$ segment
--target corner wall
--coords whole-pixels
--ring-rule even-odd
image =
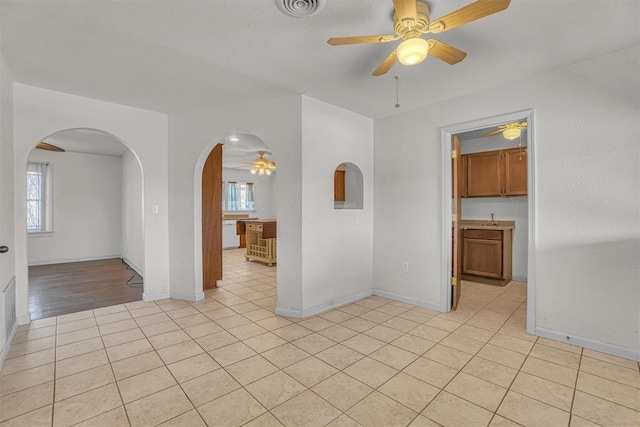
[[[129,150],[122,157],[122,256],[127,263],[144,278],[144,253],[145,255],[144,245],[143,178],[139,163],[134,154]]]
[[[640,359],[640,288],[640,267],[640,180],[639,167],[640,111],[637,101],[609,90],[605,83],[582,78],[580,70],[591,66],[586,62],[448,101],[381,119],[375,121],[375,159],[374,286],[438,306],[440,299],[442,213],[440,160],[441,156],[440,127],[533,108],[535,116],[536,212],[536,265],[532,266],[536,274],[536,332],[557,339],[568,336],[585,346],[636,359]],[[628,49],[611,56],[612,68],[633,51]],[[399,263],[406,256],[414,267],[409,274],[402,274]]]
[[[69,152],[60,153],[33,149],[28,158],[30,162],[48,162],[51,169],[52,199],[52,233],[33,233],[28,235],[28,265],[48,264],[120,257],[122,252],[122,163],[120,157]]]

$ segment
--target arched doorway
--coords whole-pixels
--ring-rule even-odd
[[[200,219],[196,213],[196,282],[201,271],[202,290],[213,289],[224,276],[224,255],[242,258],[246,251],[244,247],[244,235],[239,235],[237,230],[241,230],[237,223],[245,220],[276,219],[275,191],[276,167],[268,147],[258,136],[243,132],[233,132],[226,135],[221,142],[206,148],[201,156],[202,172],[198,177],[199,166],[196,166],[196,212],[201,214]],[[263,159],[272,167],[268,170],[261,170],[255,167],[257,159]],[[275,267],[272,272],[275,278]],[[272,249],[277,250],[275,244]]]
[[[143,200],[142,169],[138,156],[119,139],[110,133],[95,129],[75,128],[56,132],[43,139],[29,154],[26,167],[27,193],[27,249],[30,316],[34,319],[108,306],[142,299],[144,266]]]

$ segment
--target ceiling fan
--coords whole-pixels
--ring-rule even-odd
[[[483,136],[488,137],[502,133],[504,137],[509,140],[513,140],[519,138],[521,134],[521,130],[527,127],[528,123],[525,121],[521,122],[515,122],[503,125],[497,126],[497,129]]]
[[[268,160],[263,157],[265,153],[264,151],[258,151],[259,157],[252,162],[253,168],[249,171],[254,175],[256,174],[260,176],[269,175],[276,169],[276,163]]]
[[[35,148],[38,149],[49,151],[60,152],[65,152],[65,150],[55,145],[44,142],[39,142]]]
[[[415,65],[421,63],[429,53],[439,59],[453,65],[461,61],[466,57],[466,53],[454,47],[434,39],[423,40],[422,35],[429,33],[441,33],[506,9],[510,5],[510,0],[479,0],[436,20],[430,20],[428,4],[421,0],[393,0],[395,10],[393,23],[395,35],[379,35],[330,38],[327,42],[331,45],[339,45],[373,43],[386,43],[399,40],[403,40],[382,62],[373,72],[372,76],[379,76],[385,74],[397,60],[404,65]]]

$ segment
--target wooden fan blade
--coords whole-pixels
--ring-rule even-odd
[[[456,64],[461,61],[466,57],[467,53],[454,47],[444,43],[433,39],[426,40],[429,44],[429,54],[434,56],[439,59],[451,65]]]
[[[58,152],[65,152],[65,150],[57,146],[43,142],[39,142],[35,148],[43,150]]]
[[[339,45],[357,44],[374,43],[385,43],[400,39],[392,35],[373,35],[371,36],[363,36],[341,37],[336,37],[328,39],[327,43],[334,46]]]
[[[397,57],[396,50],[394,49],[383,61],[374,71],[372,74],[374,76],[379,76],[384,74],[388,72],[391,67],[395,64]]]
[[[498,129],[484,135],[484,137],[488,137],[491,136],[496,135],[503,132],[505,130],[503,129]]]
[[[417,11],[416,0],[393,0],[394,5],[397,16],[400,21],[411,20],[416,23],[417,19]]]
[[[429,32],[435,33],[439,33],[450,30],[459,26],[504,10],[509,6],[511,0],[479,0],[473,3],[432,22],[429,27]]]

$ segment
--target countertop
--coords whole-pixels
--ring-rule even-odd
[[[494,230],[513,230],[515,227],[515,221],[497,221],[493,222],[498,225],[489,225],[490,221],[486,220],[461,220],[460,223],[462,229],[471,229]]]
[[[242,220],[253,219],[257,219],[257,217],[250,217],[249,214],[228,214],[228,213],[222,215],[222,219],[225,220]]]

